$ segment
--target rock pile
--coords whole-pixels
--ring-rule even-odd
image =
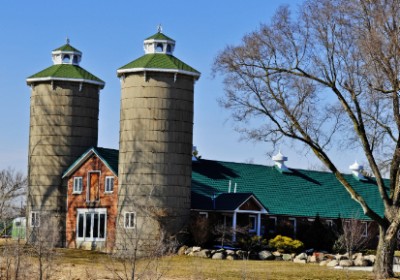
[[[212,250],[199,247],[194,247],[182,246],[178,251],[178,255],[185,255],[203,258],[208,258],[222,260],[222,259],[233,260],[253,259],[264,260],[269,260],[292,261],[296,263],[317,263],[322,266],[334,267],[339,266],[343,267],[358,266],[372,266],[375,261],[375,255],[363,255],[360,253],[356,253],[350,256],[347,254],[339,255],[341,254],[331,254],[319,252],[314,252],[311,256],[305,253],[301,253],[297,255],[293,254],[283,254],[278,251],[274,252],[266,250],[262,250],[257,252],[251,252],[240,250],[218,249]]]

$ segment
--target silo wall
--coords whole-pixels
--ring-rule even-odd
[[[193,125],[193,96],[194,78],[190,76],[155,72],[129,74],[121,78],[122,89],[121,96],[120,129],[119,171],[119,217],[117,237],[117,248],[127,248],[136,247],[140,251],[150,255],[152,250],[158,250],[162,241],[176,237],[188,221],[190,208],[191,164]],[[127,229],[125,225],[124,216],[127,211],[135,213],[136,223],[134,229]]]
[[[30,105],[30,119],[28,185],[27,213],[28,217],[28,241],[37,240],[46,235],[48,240],[59,246],[63,245],[65,233],[65,221],[67,197],[67,187],[66,182],[62,182],[62,175],[71,164],[88,149],[93,146],[97,146],[98,132],[99,98],[99,87],[95,85],[70,82],[56,81],[52,83],[41,82],[32,86]],[[31,228],[31,211],[39,212],[40,218],[40,228]]]

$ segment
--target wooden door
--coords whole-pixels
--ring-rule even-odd
[[[98,201],[99,199],[100,175],[99,173],[95,172],[91,173],[90,172],[89,183],[89,201],[91,202]]]

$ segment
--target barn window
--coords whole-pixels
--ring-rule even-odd
[[[125,212],[124,227],[130,229],[135,227],[135,213],[133,212]]]
[[[39,227],[40,225],[40,217],[39,212],[35,211],[33,211],[31,212],[30,223],[31,227]]]
[[[114,188],[114,177],[112,176],[107,176],[105,179],[105,192],[110,193],[112,193]]]
[[[82,177],[74,177],[73,186],[73,193],[81,193],[82,191]]]

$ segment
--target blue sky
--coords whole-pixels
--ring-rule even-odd
[[[99,146],[113,148],[118,148],[119,134],[119,115],[120,85],[115,69],[143,55],[143,39],[156,33],[158,24],[162,24],[164,33],[177,41],[174,55],[201,72],[202,76],[195,86],[194,142],[203,158],[240,162],[252,162],[271,165],[273,161],[265,154],[272,149],[267,144],[239,141],[240,137],[234,130],[234,124],[229,119],[229,113],[217,105],[217,99],[223,96],[222,78],[211,76],[211,68],[214,58],[226,45],[239,43],[243,35],[257,29],[261,23],[267,23],[279,5],[288,4],[295,6],[303,1],[277,0],[229,1],[126,1],[85,1],[71,0],[66,2],[56,3],[52,1],[8,1],[0,10],[0,52],[1,56],[0,71],[0,95],[1,99],[0,122],[0,169],[11,167],[26,174],[29,127],[29,103],[30,89],[26,84],[27,77],[52,65],[51,51],[64,44],[68,35],[71,45],[83,52],[81,66],[106,82],[105,88],[101,91],[99,125]],[[318,164],[310,154],[299,153],[288,147],[281,147],[283,153],[289,156],[288,167],[308,168]],[[345,170],[357,157],[351,156],[341,167]]]

